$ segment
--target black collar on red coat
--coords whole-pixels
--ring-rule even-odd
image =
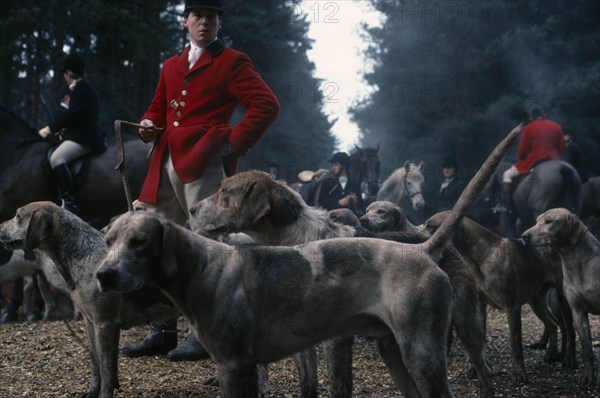
[[[220,40],[218,39],[214,41],[207,47],[207,48],[213,58],[218,56],[219,55],[224,51],[225,47],[224,43]]]

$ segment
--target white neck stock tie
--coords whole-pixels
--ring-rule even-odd
[[[193,47],[193,48],[191,51],[189,59],[189,68],[191,69],[195,63],[198,59],[200,55],[200,49],[197,47]]]

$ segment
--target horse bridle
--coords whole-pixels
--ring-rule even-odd
[[[408,187],[407,181],[407,177],[408,171],[405,171],[403,178],[403,184],[405,192],[409,193],[408,194],[408,197],[411,199],[416,196],[423,193],[421,192],[423,191],[418,191],[411,194]]]

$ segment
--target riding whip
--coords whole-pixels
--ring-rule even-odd
[[[138,128],[144,128],[146,127],[138,124],[120,120],[115,120],[114,124],[115,126],[115,130],[116,146],[118,158],[118,163],[115,167],[115,170],[118,170],[120,174],[124,190],[129,211],[132,212],[134,211],[133,206],[130,188],[128,183],[127,178],[125,171],[125,152],[124,143],[122,138],[121,127],[122,124]]]

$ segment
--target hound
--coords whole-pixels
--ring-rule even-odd
[[[585,225],[572,213],[568,210],[563,208],[557,208],[546,211],[538,217],[534,226],[523,233],[522,238],[528,245],[551,246],[557,250],[562,260],[563,280],[563,288],[567,299],[572,309],[576,327],[581,343],[583,355],[584,369],[579,381],[580,386],[587,386],[593,384],[594,376],[594,361],[588,313],[600,315],[600,242],[590,233]],[[600,371],[595,384],[600,385]]]
[[[450,320],[451,287],[447,276],[428,253],[438,251],[439,244],[410,245],[375,239],[340,238],[313,242],[294,247],[248,246],[230,246],[201,236],[154,215],[139,212],[122,215],[111,227],[106,236],[109,252],[96,274],[102,291],[129,292],[146,283],[157,286],[191,322],[196,336],[218,365],[221,397],[257,397],[257,364],[274,362],[334,336],[362,334],[376,339],[380,353],[399,389],[408,397],[451,397],[446,365],[446,337]]]
[[[87,397],[112,397],[114,389],[118,387],[118,360],[119,329],[173,318],[180,315],[171,304],[161,304],[148,308],[141,308],[118,292],[101,293],[95,278],[95,271],[107,253],[103,235],[76,216],[50,202],[33,202],[18,209],[15,218],[0,224],[0,242],[11,249],[38,249],[51,258],[67,284],[72,301],[79,309],[85,320],[90,343],[91,377]]]
[[[360,222],[363,227],[374,232],[393,231],[401,231],[418,232],[418,228],[411,223],[406,217],[404,212],[399,206],[392,202],[388,201],[375,201],[368,206],[364,215],[360,218]]]
[[[457,229],[453,241],[454,246],[462,256],[474,277],[483,300],[494,307],[502,310],[506,313],[510,330],[513,379],[518,383],[527,383],[527,375],[524,363],[521,330],[521,306],[528,301],[534,310],[541,307],[535,300],[542,300],[548,288],[552,286],[557,289],[559,300],[566,323],[566,327],[563,333],[566,337],[566,347],[563,365],[574,368],[576,364],[574,344],[574,332],[569,307],[561,290],[562,274],[557,259],[550,251],[542,251],[524,246],[520,241],[504,238],[473,221],[465,217]],[[556,325],[536,311],[549,330],[553,330],[553,341],[550,345],[545,357],[546,361],[559,360],[556,348]],[[433,216],[425,222],[423,233],[434,233],[445,219],[452,216],[451,211],[444,211]],[[485,307],[481,307],[482,315],[485,316]]]

